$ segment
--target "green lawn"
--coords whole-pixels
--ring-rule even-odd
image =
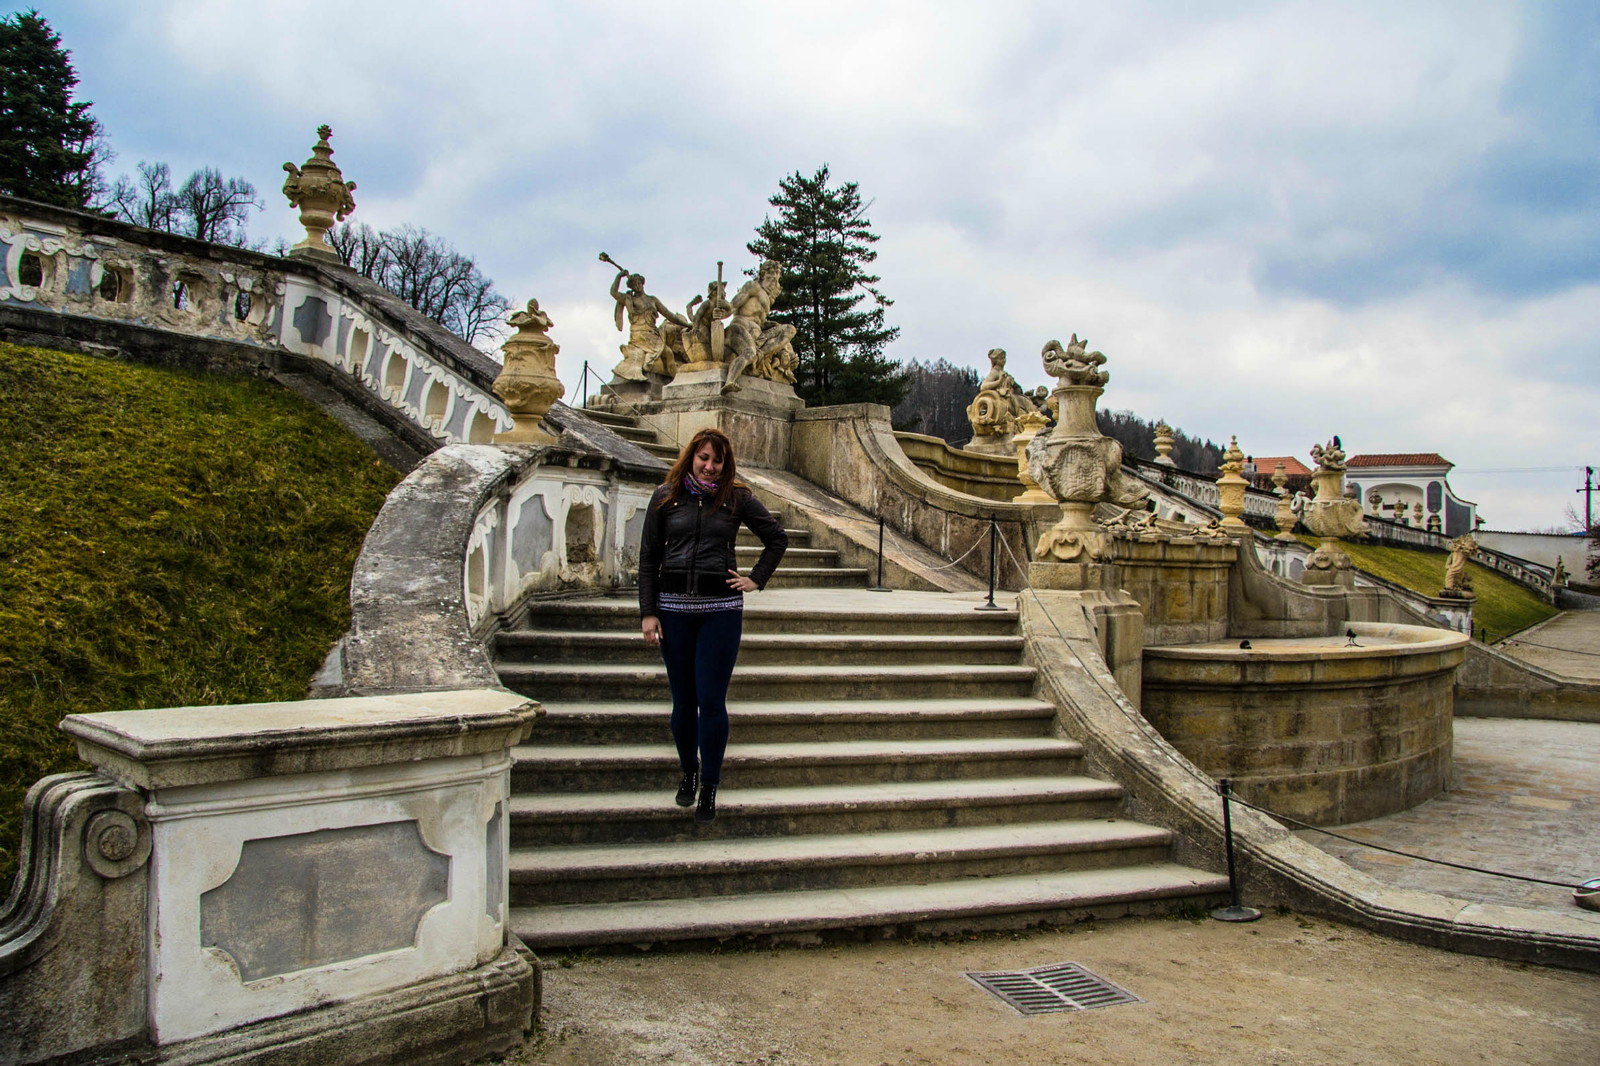
[[[324,414],[271,382],[164,370],[0,343],[0,546],[0,885],[14,876],[22,796],[44,774],[79,768],[73,747],[55,726],[68,713],[299,698],[327,651],[349,625],[348,581],[362,539],[398,476]]]
[[[1474,625],[1487,629],[1490,640],[1498,640],[1556,614],[1557,609],[1524,586],[1476,562],[1468,562],[1468,569],[1477,599],[1474,608]],[[1426,595],[1437,596],[1443,587],[1445,569],[1449,557],[1447,553],[1371,544],[1343,542],[1343,546],[1357,567],[1369,573]],[[1301,536],[1301,540],[1313,546],[1321,542],[1317,538]]]

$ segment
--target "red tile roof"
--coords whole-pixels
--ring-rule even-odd
[[[1376,453],[1351,456],[1346,461],[1347,468],[1354,467],[1428,466],[1451,466],[1455,465],[1437,453]]]
[[[1258,473],[1265,474],[1270,477],[1277,463],[1282,462],[1285,467],[1285,472],[1287,476],[1308,475],[1313,471],[1294,456],[1275,456],[1273,457],[1254,457],[1253,461],[1256,465]]]

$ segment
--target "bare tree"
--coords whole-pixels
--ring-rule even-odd
[[[245,227],[251,209],[262,209],[254,185],[242,178],[224,178],[216,168],[206,166],[192,173],[176,191],[172,189],[170,166],[162,161],[154,164],[140,161],[136,180],[122,174],[106,191],[100,209],[134,225],[183,234],[202,240],[244,247],[248,245]]]
[[[471,343],[496,334],[498,322],[511,305],[469,257],[463,255],[440,238],[409,224],[392,230],[376,231],[366,224],[345,224],[335,227],[329,234],[330,243],[346,265],[381,285],[421,312]]]
[[[181,231],[200,240],[243,246],[246,242],[245,226],[251,209],[261,209],[264,205],[257,200],[257,189],[244,178],[224,178],[216,168],[207,166],[193,172],[175,194]]]
[[[170,167],[165,163],[152,164],[142,161],[138,165],[138,178],[134,180],[123,174],[117,178],[110,192],[110,205],[115,217],[135,225],[174,232],[178,226],[177,201],[171,187]]]

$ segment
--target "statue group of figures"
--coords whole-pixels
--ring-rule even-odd
[[[708,284],[706,296],[694,296],[681,316],[645,290],[646,278],[623,267],[602,251],[599,258],[619,269],[609,291],[615,303],[615,324],[619,331],[627,327],[628,339],[620,348],[622,359],[612,371],[616,378],[642,382],[651,373],[671,378],[683,371],[705,370],[727,365],[723,393],[739,391],[738,378],[746,376],[793,384],[798,358],[792,346],[795,327],[766,321],[775,300],[781,292],[781,264],[771,260],[761,262],[756,277],[746,282],[730,301],[719,261],[717,279]]]
[[[990,370],[980,384],[978,393],[967,409],[966,414],[973,431],[971,450],[993,451],[1002,454],[1007,450],[1006,440],[1023,429],[1023,420],[1027,415],[1037,414],[1054,421],[1055,401],[1045,386],[1040,386],[1031,393],[1024,391],[1006,368],[1007,353],[1004,349],[994,348],[989,351]],[[1058,347],[1059,341],[1051,341]]]

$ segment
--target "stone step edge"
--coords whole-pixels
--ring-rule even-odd
[[[981,679],[996,681],[1033,680],[1037,674],[1036,667],[1006,664],[900,665],[870,665],[825,664],[814,666],[795,664],[770,665],[754,664],[738,668],[734,681],[768,681],[792,679],[813,682],[831,679],[940,680],[971,681]],[[550,663],[496,662],[497,670],[503,674],[619,681],[665,681],[665,666],[646,663],[611,663],[585,664],[565,662]]]
[[[687,940],[719,940],[739,936],[802,934],[827,930],[977,921],[1007,915],[1048,915],[1094,907],[1195,897],[1217,897],[1227,892],[1227,877],[1169,862],[1096,870],[992,877],[920,884],[760,893],[716,897],[511,908],[512,930],[532,948],[638,945]]]
[[[822,785],[737,789],[718,792],[718,819],[790,814],[995,807],[1018,806],[1042,803],[1120,801],[1125,791],[1118,783],[1076,774],[1053,776],[919,782],[887,782],[865,785]],[[684,816],[684,809],[676,807],[668,790],[517,794],[510,797],[509,812],[513,824],[561,823],[580,818],[591,821],[648,818],[676,819]]]
[[[1057,708],[1050,702],[1029,697],[995,698],[971,697],[919,699],[912,697],[900,699],[862,699],[831,701],[729,700],[729,716],[739,721],[812,723],[823,722],[856,723],[909,720],[944,721],[966,719],[982,722],[1020,718],[1052,718]],[[587,702],[558,700],[540,702],[546,713],[540,725],[620,718],[656,721],[670,718],[670,707],[657,700],[624,701],[616,700]]]
[[[810,741],[728,745],[724,761],[725,767],[759,766],[786,763],[819,764],[893,761],[949,761],[972,759],[1082,758],[1084,747],[1075,741],[1056,738],[1019,737],[1015,738],[943,738],[928,740],[868,741]],[[511,748],[513,763],[519,769],[567,764],[590,769],[653,769],[663,765],[678,766],[676,752],[667,744],[643,745],[600,744],[592,745],[545,745],[523,744]]]
[[[1169,847],[1175,835],[1169,830],[1123,819],[1107,818],[1037,822],[998,826],[962,827],[769,837],[732,837],[668,842],[519,846],[510,849],[511,882],[521,885],[554,880],[590,880],[635,877],[679,877],[723,873],[732,875],[772,869],[899,866],[1003,859],[1037,855],[1063,855]]]
[[[922,622],[945,622],[968,620],[989,624],[1016,623],[1020,616],[1015,608],[1003,608],[974,618],[974,612],[895,610],[876,611],[857,608],[832,609],[766,605],[756,598],[746,601],[745,608],[746,614],[759,614],[769,619],[869,621],[880,621],[888,625]],[[566,601],[553,601],[529,612],[530,620],[546,614],[563,615],[616,616],[636,620],[638,616],[637,600],[574,599]]]
[[[742,636],[741,647],[762,647],[834,650],[883,649],[887,651],[956,649],[977,650],[1014,650],[1020,653],[1025,643],[1023,636],[1006,634],[948,635],[762,633],[749,633]],[[635,644],[645,647],[639,633],[630,631],[567,629],[527,626],[495,633],[495,642],[512,645],[523,645],[560,640],[574,643],[631,646]]]

